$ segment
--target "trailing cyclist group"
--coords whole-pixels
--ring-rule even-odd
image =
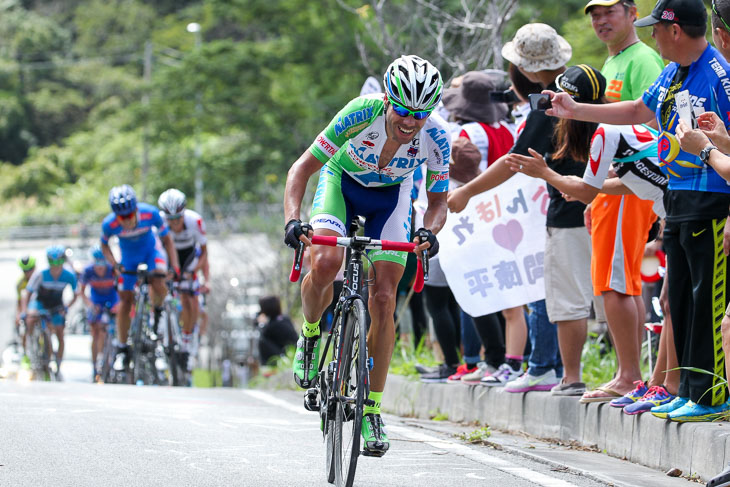
[[[91,348],[94,382],[106,382],[185,385],[190,383],[190,374],[195,362],[200,334],[201,298],[209,292],[209,272],[205,223],[200,215],[186,207],[186,196],[173,187],[159,195],[158,207],[138,201],[133,188],[128,185],[113,187],[109,193],[110,214],[102,222],[100,243],[89,250],[90,263],[77,275],[67,261],[68,249],[55,244],[46,249],[48,268],[36,272],[36,259],[32,256],[21,257],[17,262],[23,273],[17,284],[16,330],[24,351],[22,365],[35,373],[60,380],[67,309],[80,297],[84,302],[92,341]],[[64,302],[64,291],[68,286],[74,297],[68,302]],[[118,253],[110,245],[112,237],[118,238]],[[57,337],[57,349],[53,351],[51,333]]]

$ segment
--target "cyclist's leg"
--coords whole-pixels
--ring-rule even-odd
[[[151,250],[146,262],[151,273],[150,278],[150,294],[151,300],[156,309],[157,316],[157,308],[161,307],[168,290],[165,281],[165,277],[160,276],[166,274],[168,269],[167,260],[158,240],[153,250]]]
[[[396,304],[397,286],[404,273],[407,257],[406,252],[399,252],[375,250],[368,253],[373,265],[370,270],[370,279],[376,278],[370,288],[368,301],[371,323],[367,338],[368,350],[373,359],[374,364],[370,374],[370,392],[368,398],[376,404],[364,408],[362,431],[366,450],[382,456],[388,449],[389,443],[380,414],[380,405],[395,341],[394,315]],[[410,241],[411,210],[410,185],[406,183],[400,185],[369,190],[373,194],[365,200],[357,200],[367,203],[365,208],[355,205],[354,212],[366,216],[365,235],[378,239],[405,242]]]
[[[60,371],[60,368],[63,357],[65,345],[64,339],[65,321],[65,314],[62,312],[56,312],[52,314],[50,323],[52,332],[56,335],[58,343],[58,348],[55,355],[56,359],[56,367],[57,372]]]
[[[100,323],[101,308],[98,304],[92,303],[92,305],[88,311],[87,316],[87,320],[89,324],[91,339],[91,358],[94,376],[98,374],[97,367],[97,362],[99,349],[100,333],[100,329],[104,327]]]
[[[31,300],[28,305],[27,311],[26,322],[26,328],[25,333],[23,339],[23,344],[25,356],[27,357],[28,345],[28,340],[32,335],[35,327],[39,320],[39,313],[42,308],[37,300]]]
[[[331,301],[333,292],[333,282],[342,265],[344,250],[336,247],[320,246],[313,246],[309,248],[311,270],[303,279],[301,287],[302,308],[304,319],[301,335],[297,343],[297,348],[293,364],[295,382],[302,388],[309,387],[316,376],[320,350],[320,318]],[[325,166],[320,174],[320,179],[314,201],[310,221],[316,235],[344,236],[347,213],[340,184],[341,173]]]

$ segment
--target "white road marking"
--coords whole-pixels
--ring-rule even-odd
[[[279,407],[295,413],[315,417],[314,413],[305,410],[303,404],[300,406],[294,406],[265,392],[256,390],[243,390],[244,393],[254,398]]]
[[[470,448],[462,444],[456,443],[402,427],[396,426],[388,426],[387,430],[404,436],[412,440],[421,441],[438,449],[449,451],[454,453],[494,467],[499,470],[535,483],[545,487],[576,487],[575,484],[518,466],[511,462],[490,456],[475,449]]]

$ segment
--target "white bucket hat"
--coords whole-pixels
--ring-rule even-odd
[[[535,72],[560,68],[568,62],[572,55],[572,49],[568,42],[555,31],[551,26],[540,23],[531,23],[523,26],[517,31],[512,41],[505,44],[502,49],[502,56],[516,66],[527,72]]]

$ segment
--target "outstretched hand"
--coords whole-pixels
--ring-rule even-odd
[[[470,198],[466,191],[465,191],[463,187],[448,191],[447,198],[447,205],[450,212],[455,213],[459,213],[464,210]]]
[[[697,129],[693,130],[684,120],[680,120],[675,131],[675,135],[680,144],[681,149],[692,154],[697,155],[708,145],[710,145],[710,140],[703,132]]]
[[[513,153],[509,154],[506,159],[506,163],[508,164],[513,172],[519,172],[535,178],[543,178],[545,171],[549,169],[545,160],[544,157],[537,152],[530,148],[528,151],[532,157]]]
[[[706,136],[724,153],[730,153],[730,136],[727,131],[723,120],[714,112],[710,111],[701,114],[697,117],[698,127],[701,132]]]
[[[549,90],[543,90],[542,93],[550,95],[551,99],[552,108],[545,111],[546,115],[561,118],[565,118],[570,119],[574,118],[575,111],[578,105],[570,95],[564,92],[557,93]]]

